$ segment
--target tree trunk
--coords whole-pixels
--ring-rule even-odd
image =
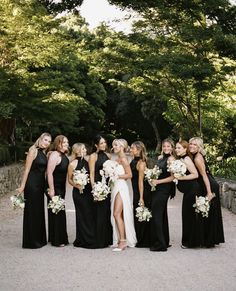
[[[202,137],[202,120],[201,105],[201,97],[198,93],[198,129],[200,137]]]
[[[154,131],[157,143],[156,148],[156,152],[157,152],[159,153],[161,149],[161,140],[160,136],[159,131],[155,122],[153,120],[151,123]]]

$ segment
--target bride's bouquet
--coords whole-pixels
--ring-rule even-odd
[[[162,171],[156,164],[153,169],[146,168],[144,172],[145,178],[151,186],[151,191],[155,191],[156,188],[157,187],[152,184],[151,180],[155,179],[159,179],[158,178],[162,172]]]
[[[96,201],[101,201],[105,200],[110,192],[111,191],[109,186],[104,182],[99,182],[101,181],[97,182],[96,182],[93,187],[92,194],[95,202]]]
[[[177,178],[183,176],[185,176],[185,174],[187,170],[186,164],[183,161],[179,160],[174,160],[169,163],[167,167],[169,172],[171,172],[176,178],[176,179],[172,180],[176,183],[174,184],[178,184],[178,180]]]
[[[85,168],[80,169],[82,170],[74,170],[73,173],[73,181],[75,184],[79,184],[80,186],[80,190],[79,188],[80,193],[83,193],[83,190],[85,187],[89,182],[89,174],[87,172]]]
[[[101,176],[105,178],[104,180],[107,178],[109,178],[109,183],[108,181],[109,187],[113,187],[114,183],[118,178],[119,175],[118,168],[119,165],[118,162],[112,160],[108,160],[103,164],[103,168],[100,172]]]
[[[48,208],[53,210],[51,211],[56,214],[62,210],[65,210],[65,200],[63,199],[59,196],[54,196],[50,199],[52,200],[48,203]]]
[[[201,217],[208,217],[209,212],[210,208],[210,202],[208,198],[209,197],[198,196],[200,197],[196,197],[196,202],[197,203],[193,204],[193,207],[195,208],[195,212],[198,213],[199,213],[203,216]],[[215,195],[213,192],[214,196],[212,197],[215,197]]]
[[[139,204],[140,206],[136,208],[136,217],[137,217],[139,222],[145,221],[149,221],[152,216],[151,211],[146,207]]]
[[[19,208],[24,209],[25,205],[25,200],[23,196],[23,194],[16,195],[16,194],[10,197],[10,198],[13,208],[14,209],[15,209]]]

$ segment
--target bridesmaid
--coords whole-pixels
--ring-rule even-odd
[[[112,244],[112,228],[110,218],[111,214],[110,205],[110,195],[108,198],[102,201],[96,202],[93,203],[93,208],[95,223],[95,243],[96,243],[94,248],[103,248],[107,247]],[[91,185],[93,188],[94,183],[102,180],[100,173],[103,167],[103,163],[112,157],[106,152],[107,144],[105,139],[100,135],[96,135],[94,142],[96,148],[96,152],[95,152],[90,155],[89,161],[90,179]]]
[[[47,171],[47,176],[49,188],[48,193],[49,197],[51,198],[56,195],[64,199],[66,191],[66,184],[67,172],[69,161],[66,155],[69,145],[68,140],[64,135],[59,135],[54,139],[52,151],[49,157]],[[62,247],[68,244],[68,238],[66,226],[66,215],[65,211],[61,211],[57,214],[52,213],[52,209],[48,209],[49,236],[49,241],[53,246]]]
[[[165,139],[162,143],[162,154],[158,158],[157,165],[162,171],[158,179],[152,180],[152,184],[156,186],[156,190],[152,192],[152,204],[151,211],[152,209],[151,228],[151,242],[150,251],[166,251],[169,246],[169,231],[167,209],[167,205],[169,197],[174,197],[175,193],[175,186],[173,182],[172,182],[174,178],[168,170],[167,166],[170,162],[174,160],[173,154],[174,148],[174,142],[170,139]]]
[[[22,180],[21,185],[17,190],[19,194],[24,192],[25,204],[23,220],[23,243],[22,247],[32,249],[39,248],[47,244],[46,235],[45,218],[44,203],[45,181],[45,173],[47,166],[47,158],[45,153],[49,146],[51,142],[51,135],[48,133],[43,133],[37,140],[33,146],[31,146],[27,154],[25,168]]]
[[[208,218],[203,218],[204,224],[204,235],[203,246],[208,247],[214,247],[214,246],[225,242],[224,237],[223,224],[222,220],[221,207],[219,193],[219,185],[211,174],[208,166],[205,159],[205,153],[204,149],[203,140],[199,137],[195,137],[190,139],[189,144],[189,150],[193,157],[193,161],[197,169],[199,175],[198,180],[200,186],[201,192],[201,196],[207,196],[210,201],[210,209]],[[212,192],[216,196],[213,198]]]
[[[195,168],[194,164],[189,156],[188,151],[188,141],[183,140],[176,143],[176,153],[179,158],[184,162],[187,168],[186,175],[180,177],[175,176],[178,181],[177,187],[179,191],[183,193],[182,212],[182,243],[181,247],[184,249],[189,248],[200,247],[201,243],[200,222],[197,218],[193,205],[196,200],[196,196],[199,196],[200,190],[199,185],[197,181],[198,175],[197,169]]]
[[[95,226],[93,216],[93,197],[91,193],[91,186],[89,182],[83,190],[83,193],[80,193],[80,185],[73,183],[73,171],[76,170],[86,169],[87,173],[89,173],[88,161],[88,157],[86,155],[87,151],[85,145],[82,143],[75,143],[72,148],[72,161],[69,166],[68,171],[68,179],[69,183],[73,186],[73,199],[75,207],[76,219],[76,238],[73,244],[76,247],[90,248],[94,248],[95,240]]]
[[[139,222],[136,216],[136,208],[140,205],[144,205],[150,209],[151,205],[150,197],[151,198],[149,187],[145,181],[144,183],[144,171],[147,165],[146,163],[147,159],[147,155],[145,145],[140,141],[134,141],[131,146],[130,151],[133,157],[133,159],[130,164],[131,169],[132,173],[132,177],[133,199],[134,224],[136,233],[137,241],[136,247],[150,247],[150,222]]]

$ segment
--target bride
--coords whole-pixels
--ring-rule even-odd
[[[114,153],[117,155],[118,169],[118,179],[114,183],[112,190],[111,197],[111,221],[113,229],[113,244],[116,248],[113,249],[113,251],[120,251],[124,250],[127,246],[134,247],[137,241],[134,227],[133,208],[132,203],[131,194],[129,190],[128,183],[127,179],[131,179],[132,175],[131,169],[127,159],[125,153],[128,147],[127,141],[123,139],[115,139],[112,144]]]

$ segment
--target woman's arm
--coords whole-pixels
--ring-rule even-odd
[[[200,155],[195,158],[195,164],[199,172],[203,179],[203,181],[205,185],[207,192],[207,196],[210,201],[213,197],[213,195],[212,193],[210,184],[206,171],[205,162],[202,156]]]
[[[142,161],[140,161],[137,166],[138,174],[138,185],[140,198],[139,201],[140,205],[144,206],[144,197],[143,199],[144,191],[144,172],[146,167],[146,163]]]
[[[89,160],[89,165],[90,177],[90,181],[92,188],[95,182],[95,164],[97,159],[97,155],[98,154],[94,153],[90,155]]]
[[[55,194],[54,184],[53,173],[57,164],[59,164],[61,159],[60,154],[57,152],[55,151],[51,153],[49,157],[47,169],[47,176],[49,188],[48,196],[49,195],[51,199]]]
[[[132,172],[130,167],[130,163],[129,165],[127,158],[126,160],[126,157],[124,157],[120,160],[123,167],[124,167],[125,173],[126,174],[120,175],[119,174],[119,179],[131,179],[132,177]]]
[[[175,178],[173,174],[172,173],[169,177],[162,179],[158,179],[152,180],[152,184],[155,186],[159,184],[163,184],[172,182]],[[168,163],[173,162],[171,161],[176,160],[172,157],[169,157],[168,159]]]
[[[29,150],[28,154],[27,154],[25,166],[23,175],[20,187],[15,190],[19,193],[19,194],[23,192],[26,184],[26,182],[28,178],[29,173],[34,159],[36,158],[37,154],[37,150],[34,145]]]
[[[185,163],[187,168],[190,173],[190,174],[183,176],[176,176],[175,178],[179,180],[192,180],[198,178],[198,173],[196,168],[193,162],[190,158],[191,157],[185,157],[184,159],[184,163]]]
[[[69,165],[68,170],[68,175],[67,173],[68,179],[69,184],[73,186],[73,187],[78,189],[80,190],[81,185],[79,184],[75,184],[73,180],[73,172],[76,168],[78,162],[77,160],[73,160]]]

